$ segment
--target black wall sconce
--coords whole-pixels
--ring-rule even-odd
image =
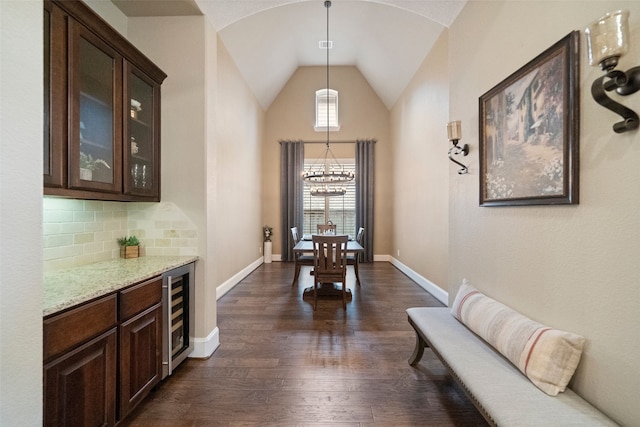
[[[447,127],[448,139],[453,145],[449,150],[448,155],[449,159],[453,162],[462,167],[458,172],[458,174],[464,174],[468,173],[468,168],[463,164],[454,159],[451,155],[456,155],[463,154],[463,156],[467,156],[469,152],[469,148],[467,144],[460,146],[459,147],[458,143],[461,138],[461,121],[454,121],[447,123]]]
[[[590,65],[594,66],[598,65],[606,74],[593,82],[591,89],[593,98],[602,106],[620,115],[624,120],[613,125],[613,130],[617,133],[621,133],[639,128],[640,124],[638,114],[610,98],[606,93],[613,91],[622,96],[630,95],[640,90],[640,66],[634,67],[625,72],[615,69],[621,56],[628,52],[629,36],[628,22],[629,12],[625,10],[621,10],[604,15],[598,20],[590,24],[585,30],[587,40]]]

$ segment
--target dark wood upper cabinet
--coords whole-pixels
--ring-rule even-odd
[[[66,144],[67,136],[66,132],[67,108],[66,104],[67,58],[66,48],[67,44],[66,17],[62,10],[54,6],[49,2],[44,2],[44,9],[44,105],[44,132],[43,136],[44,170],[43,169],[45,187],[51,187],[60,188],[64,186],[66,181]]]
[[[44,194],[89,199],[131,201],[160,201],[160,86],[167,75],[162,71],[82,2],[46,0],[44,4],[45,121],[44,138]]]
[[[69,45],[69,105],[70,109],[68,151],[68,161],[69,188],[118,193],[122,188],[122,109],[122,56],[81,24],[72,21],[70,26],[71,34]]]
[[[129,195],[150,197],[160,193],[160,177],[159,173],[160,155],[160,146],[154,142],[159,140],[160,124],[160,86],[134,65],[126,60],[124,64],[125,76],[124,88],[125,98],[129,103],[124,116],[125,129],[124,152],[124,170],[130,173],[124,173],[124,193]]]

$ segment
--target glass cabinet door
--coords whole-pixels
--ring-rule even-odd
[[[155,196],[159,199],[159,172],[158,168],[159,160],[159,99],[160,87],[131,64],[125,61],[125,106],[127,112],[125,120],[124,169],[124,194],[147,196]]]
[[[73,23],[72,28],[70,59],[73,65],[74,74],[70,76],[71,94],[71,104],[69,156],[69,167],[70,186],[74,188],[113,192],[121,192],[122,106],[122,96],[119,90],[121,83],[122,58],[108,46],[92,33],[79,24]]]

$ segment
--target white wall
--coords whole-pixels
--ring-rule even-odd
[[[30,426],[42,425],[42,199],[43,59],[42,55],[25,53],[43,51],[43,18],[42,3],[38,1],[0,1],[0,406],[0,426]]]
[[[449,283],[451,300],[464,277],[483,291],[535,319],[551,326],[581,334],[587,338],[587,345],[572,385],[577,392],[623,425],[640,425],[640,407],[637,394],[640,381],[640,271],[637,266],[640,255],[640,138],[637,131],[618,136],[610,127],[620,118],[594,102],[590,93],[591,82],[602,73],[588,65],[585,38],[581,35],[580,86],[580,204],[575,206],[503,207],[478,207],[478,97],[573,30],[580,30],[606,12],[622,8],[630,9],[633,46],[629,55],[621,60],[621,69],[640,64],[640,3],[616,1],[470,1],[450,28],[450,116],[463,120],[464,142],[471,145],[469,176],[458,177],[450,168],[450,240]],[[640,111],[640,93],[622,99],[623,104]]]

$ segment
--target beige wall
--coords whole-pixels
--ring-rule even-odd
[[[206,199],[207,183],[205,128],[208,111],[206,107],[206,81],[205,54],[207,45],[205,41],[206,22],[203,16],[195,17],[176,17],[130,18],[128,29],[129,40],[162,69],[168,76],[162,86],[162,116],[161,151],[162,167],[161,194],[163,202],[171,202],[180,208],[196,227],[198,236],[198,254],[200,258],[196,268],[196,318],[195,333],[197,337],[206,337],[216,326],[215,287],[212,291],[211,274],[214,269],[206,236],[211,228],[207,221]]]
[[[640,380],[640,272],[637,261],[640,257],[640,168],[640,139],[637,131],[618,136],[610,126],[621,118],[595,104],[590,93],[590,83],[602,73],[588,64],[585,38],[581,34],[580,87],[580,204],[576,206],[500,207],[478,207],[478,97],[573,30],[580,30],[606,12],[622,8],[630,9],[633,44],[630,54],[621,60],[622,70],[640,63],[640,3],[633,1],[567,1],[555,2],[533,1],[470,1],[450,29],[449,39],[450,75],[450,115],[463,121],[464,142],[471,144],[469,176],[458,177],[450,168],[450,241],[449,282],[451,300],[464,277],[483,291],[543,323],[584,335],[588,341],[572,385],[577,392],[623,425],[638,425],[640,414],[637,391]],[[628,106],[640,111],[640,93],[621,99]]]
[[[41,2],[0,1],[0,246],[0,426],[31,426],[42,425],[42,275],[42,157],[43,100],[42,85],[43,56],[26,53],[43,51],[42,6]]]
[[[391,111],[391,123],[394,158],[393,169],[394,180],[393,193],[393,257],[413,271],[444,290],[448,290],[448,262],[449,250],[448,215],[449,179],[456,181],[466,178],[455,174],[450,176],[450,172],[458,169],[447,158],[448,145],[446,127],[449,117],[448,39],[446,30],[439,38],[409,85]]]
[[[392,159],[389,132],[389,112],[356,67],[330,67],[330,86],[339,92],[339,117],[341,130],[330,134],[330,141],[354,141],[358,139],[376,139],[375,192],[375,232],[374,254],[389,254],[391,246],[392,209],[389,201],[392,189]],[[280,140],[326,141],[326,133],[314,131],[315,111],[315,91],[326,87],[326,67],[299,67],[267,111],[263,156],[263,218],[265,223],[274,227],[273,250],[274,254],[281,254],[280,205]],[[351,144],[336,144],[330,144],[334,156],[354,158],[355,146]],[[321,144],[310,144],[305,147],[305,156],[310,158],[320,155],[325,146]]]
[[[197,226],[200,259],[196,273],[196,336],[204,340],[216,327],[216,291],[219,286],[262,256],[260,179],[262,164],[260,143],[264,124],[264,112],[244,81],[230,56],[204,16],[194,17],[140,18],[131,19],[129,34],[134,43],[169,75],[162,87],[162,199],[178,205]],[[243,242],[241,246],[232,243]]]
[[[106,21],[117,31],[125,37],[128,37],[128,24],[129,20],[125,14],[111,1],[97,0],[83,0],[89,7]]]
[[[250,90],[223,44],[218,37],[217,101],[216,134],[216,218],[215,222],[216,250],[216,281],[219,285],[262,256],[262,235],[261,176],[264,163],[261,144],[264,127],[264,112],[257,100]]]

